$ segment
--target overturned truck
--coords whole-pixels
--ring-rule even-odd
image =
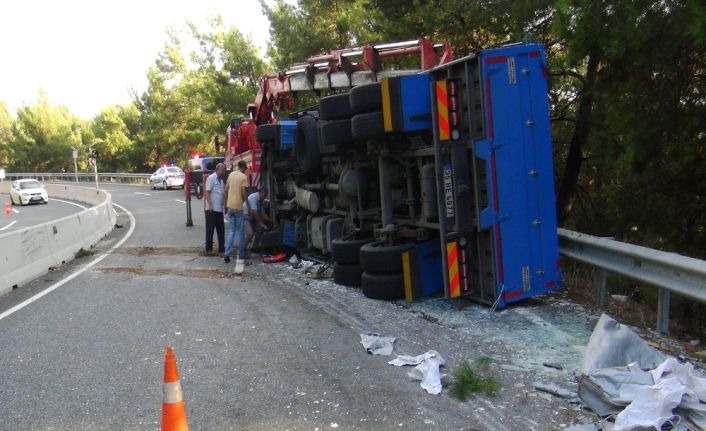
[[[562,278],[558,250],[545,55],[542,44],[519,44],[488,49],[452,61],[450,45],[418,41],[346,49],[312,57],[283,71],[262,76],[256,101],[248,106],[248,118],[232,120],[228,132],[226,161],[230,167],[245,159],[252,185],[269,189],[268,212],[276,227],[262,238],[263,247],[281,247],[296,251],[305,258],[333,262],[334,282],[349,286],[362,286],[365,296],[378,299],[417,298],[442,291],[446,297],[466,296],[483,303],[504,306],[508,303],[560,288]],[[294,108],[294,98],[303,92],[318,95],[318,105],[289,114],[289,119],[275,119],[274,112]],[[386,58],[418,53],[422,66],[413,70],[382,68]]]

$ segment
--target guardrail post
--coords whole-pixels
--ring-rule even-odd
[[[658,297],[658,308],[656,330],[657,334],[667,333],[669,329],[669,316],[671,293],[668,289],[659,288]]]
[[[607,270],[603,269],[599,269],[596,294],[597,307],[599,310],[603,310],[605,305],[605,300],[607,285]]]

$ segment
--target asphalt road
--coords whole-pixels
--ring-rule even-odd
[[[0,194],[0,202],[3,206],[0,215],[0,233],[5,233],[44,223],[77,213],[87,208],[87,204],[80,203],[64,200],[50,199],[48,204],[34,204],[23,206],[17,205],[11,206],[11,215],[5,215],[5,203],[7,199],[8,203],[11,196]]]
[[[532,390],[533,381],[545,380],[575,391],[574,373],[597,317],[555,296],[552,300],[532,300],[498,312],[464,300],[429,299],[414,304],[369,300],[357,289],[338,287],[329,280],[311,280],[285,263],[267,265],[253,258],[242,277],[233,275],[233,264],[203,254],[204,227],[200,201],[194,201],[194,227],[186,227],[182,190],[152,191],[145,185],[104,185],[117,205],[119,227],[92,250],[95,254],[76,260],[0,298],[0,430],[158,430],[160,426],[165,348],[171,345],[177,359],[190,430],[560,430],[590,417],[569,401]],[[451,372],[463,361],[486,355],[495,359],[493,368],[503,387],[499,397],[478,396],[465,403],[451,398],[446,387],[440,395],[429,395],[407,373],[411,367],[400,368],[387,364],[398,355],[417,355],[435,349],[447,361],[441,372]],[[360,334],[369,331],[397,337],[392,356],[368,355],[360,344]],[[563,371],[542,366],[543,362],[563,362]],[[31,297],[48,289],[54,290],[37,300]]]

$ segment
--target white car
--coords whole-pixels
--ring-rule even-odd
[[[49,200],[48,195],[43,185],[42,185],[35,179],[23,179],[12,182],[10,192],[10,199],[13,205],[19,204],[24,205],[31,203],[42,203],[47,204]]]
[[[150,188],[154,190],[156,188],[161,186],[164,190],[178,186],[183,188],[184,184],[184,173],[181,168],[172,166],[170,167],[162,167],[152,174],[149,180]]]

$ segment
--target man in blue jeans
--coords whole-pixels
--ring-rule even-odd
[[[238,235],[238,259],[245,259],[245,249],[243,223],[243,204],[247,199],[246,188],[248,185],[248,181],[247,177],[244,173],[248,166],[242,159],[237,165],[238,169],[229,176],[225,188],[225,192],[227,211],[230,226],[226,246],[224,261],[229,263],[236,231]]]

